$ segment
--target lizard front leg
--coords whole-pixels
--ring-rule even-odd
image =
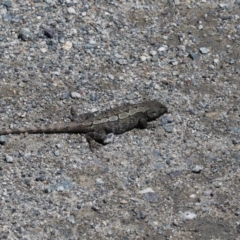
[[[105,130],[101,130],[99,131],[95,131],[87,133],[86,136],[87,141],[89,142],[93,140],[94,140],[99,143],[103,144],[105,139],[106,139],[106,137],[107,135]]]
[[[86,138],[89,145],[90,150],[93,151],[96,149],[99,149],[100,145],[105,143],[104,142],[104,141],[107,135],[105,131],[103,130],[99,131],[97,131],[86,133]]]
[[[138,126],[143,129],[147,128],[148,123],[147,122],[146,118],[141,118],[138,123]]]

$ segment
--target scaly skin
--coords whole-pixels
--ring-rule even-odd
[[[42,133],[86,133],[87,140],[93,139],[99,142],[103,142],[107,134],[111,133],[120,134],[127,131],[137,127],[142,128],[147,128],[147,122],[154,120],[159,117],[163,114],[167,112],[167,108],[159,102],[155,100],[152,101],[148,101],[137,104],[130,104],[123,106],[118,107],[101,112],[97,117],[91,116],[85,120],[81,120],[83,115],[78,116],[74,116],[74,121],[67,123],[53,124],[41,126],[36,126],[19,128],[15,129],[4,129],[0,130],[0,135],[15,134],[27,133],[31,134]],[[86,116],[89,114],[83,114]]]

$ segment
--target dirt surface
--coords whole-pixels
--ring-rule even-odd
[[[91,152],[84,136],[80,134],[45,134],[0,136],[0,239],[192,239],[222,239],[235,240],[240,239],[240,192],[240,59],[240,1],[172,1],[89,1],[49,0],[15,1],[7,0],[0,3],[0,110],[1,128],[41,125],[56,122],[70,121],[70,107],[76,105],[80,113],[99,111],[126,103],[137,103],[147,99],[157,99],[165,104],[170,110],[146,129],[142,130],[137,129],[115,136],[111,143]]]

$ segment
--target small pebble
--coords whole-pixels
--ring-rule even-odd
[[[218,181],[217,181],[213,183],[216,188],[220,188],[223,184],[222,182]]]
[[[168,133],[172,133],[173,131],[173,126],[169,124],[168,125],[164,125],[163,127],[166,132]]]
[[[196,194],[192,194],[188,197],[191,199],[196,199],[197,197],[197,195]]]
[[[234,216],[239,216],[240,215],[240,211],[236,211],[234,214],[236,215]],[[239,230],[240,230],[240,229],[239,228]],[[239,232],[240,234],[240,231]]]
[[[13,157],[12,156],[6,155],[5,157],[5,161],[9,163],[13,163],[14,161]]]
[[[121,65],[125,65],[128,64],[127,60],[125,59],[119,59],[118,58],[117,63]]]
[[[209,49],[205,47],[202,47],[199,49],[202,54],[206,54],[210,52],[210,50]]]
[[[60,154],[58,150],[56,150],[55,152],[54,150],[54,155],[57,156],[61,155]]]
[[[208,69],[209,67],[209,70],[214,70],[216,68],[212,65],[213,64],[209,65]]]
[[[163,46],[159,48],[158,51],[158,52],[162,52],[166,51],[168,47],[167,46]]]
[[[206,196],[210,196],[212,194],[212,190],[209,189],[209,190],[204,191],[203,195]]]
[[[90,94],[90,100],[93,101],[97,101],[99,98],[98,94],[95,92],[94,92]]]
[[[151,203],[155,203],[159,201],[159,197],[157,193],[153,192],[148,192],[143,195],[143,199],[150,202]]]
[[[47,52],[47,48],[40,48],[40,50],[42,53],[46,53]]]
[[[56,185],[55,188],[56,191],[68,191],[72,189],[72,182],[67,180],[65,180],[61,182]]]
[[[64,172],[63,169],[59,169],[56,173],[56,175],[60,175]]]
[[[46,180],[45,176],[41,175],[43,176],[36,177],[35,180],[38,181],[42,182]]]
[[[174,2],[176,6],[179,5],[180,5],[180,0],[174,0]]]
[[[146,212],[140,211],[136,209],[136,211],[134,208],[133,212],[137,219],[145,219],[148,215]]]
[[[6,143],[7,139],[5,135],[0,135],[0,144],[3,145]]]
[[[72,42],[68,41],[67,40],[63,46],[63,50],[64,49],[68,51],[72,48]]]
[[[116,79],[115,78],[114,75],[110,74],[108,74],[108,78],[112,80]]]
[[[196,165],[192,170],[193,173],[199,173],[203,170],[203,166],[201,165]]]
[[[28,179],[24,179],[24,183],[28,186],[30,187],[31,185],[31,181]]]
[[[75,223],[75,217],[72,215],[70,215],[67,219],[67,221],[73,224]]]
[[[100,185],[104,184],[105,182],[100,178],[96,178],[96,183]]]
[[[45,193],[51,193],[53,190],[54,189],[50,186],[46,186],[46,188],[44,190]]]
[[[72,28],[70,32],[72,36],[76,36],[77,34],[77,29],[76,28]]]
[[[44,35],[49,38],[53,38],[54,36],[54,31],[55,33],[54,29],[50,28],[48,28],[44,30]]]
[[[70,96],[73,98],[77,98],[75,99],[80,98],[82,97],[80,93],[75,92],[71,92]]]
[[[195,213],[188,211],[181,213],[181,216],[183,220],[191,220],[196,218],[197,216]]]
[[[8,9],[12,7],[12,1],[11,0],[7,0],[4,2],[4,6]]]
[[[74,8],[73,7],[69,7],[67,10],[69,14],[75,14],[76,12]]]
[[[60,100],[67,99],[70,97],[70,93],[68,91],[64,91],[66,92],[62,92],[60,95],[60,99],[62,99]]]
[[[124,200],[120,200],[120,203],[123,204],[127,204],[129,202],[127,201],[123,199]]]
[[[27,41],[32,39],[32,35],[31,31],[27,28],[23,28],[19,31],[18,38],[19,38],[24,41]]]
[[[59,144],[54,145],[59,149],[63,148],[62,147],[62,146],[63,145]]]
[[[153,193],[154,192],[152,188],[148,187],[149,188],[144,189],[138,192],[141,194],[143,194],[151,192]]]
[[[191,53],[193,52],[189,53],[189,57],[194,60],[198,60],[200,58],[200,54],[198,53]]]
[[[220,8],[224,9],[225,8],[227,7],[227,4],[222,4],[224,3],[220,4],[219,3]]]
[[[157,51],[150,51],[150,55],[153,56],[155,56],[157,53]]]
[[[145,56],[141,56],[140,58],[141,62],[145,62],[147,59],[147,57]]]
[[[174,76],[178,76],[179,75],[179,71],[172,71],[172,75]]]

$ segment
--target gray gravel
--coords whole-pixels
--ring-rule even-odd
[[[79,113],[98,111],[129,102],[137,103],[145,99],[158,99],[169,107],[169,112],[153,123],[147,130],[136,129],[118,136],[111,136],[108,144],[91,152],[84,136],[79,134],[61,134],[13,135],[0,137],[0,239],[196,239],[239,239],[240,229],[240,115],[239,111],[240,69],[240,1],[173,0],[163,1],[93,1],[49,0],[15,1],[8,0],[0,2],[0,115],[2,128],[36,125],[70,120],[70,106],[77,106]]]

